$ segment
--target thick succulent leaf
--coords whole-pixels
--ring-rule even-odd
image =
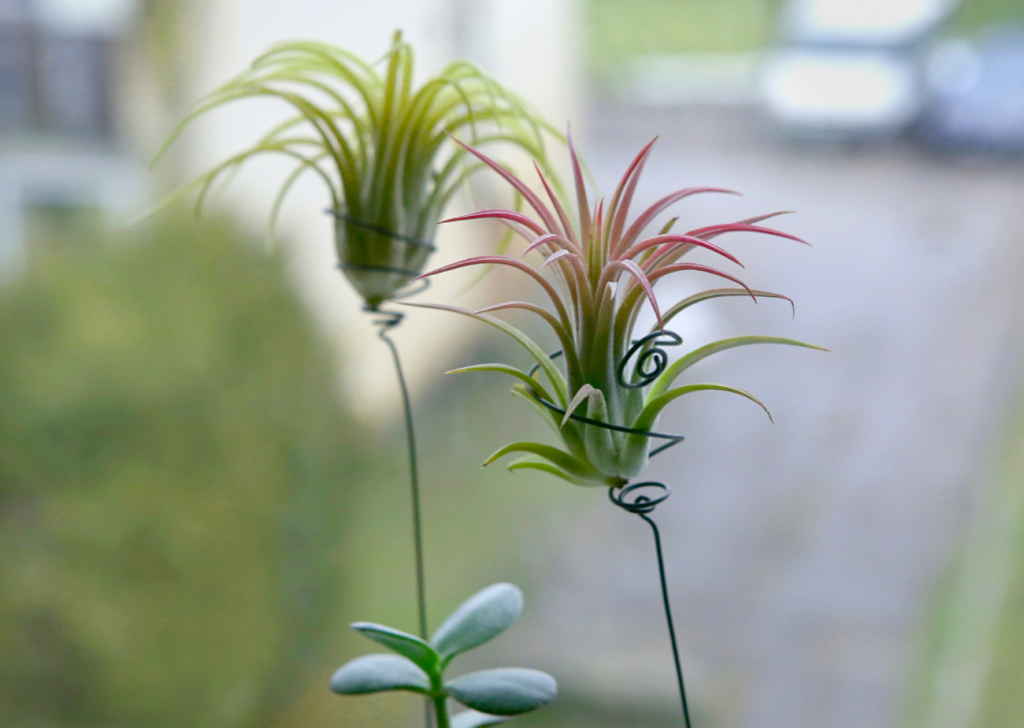
[[[494,453],[483,463],[485,467],[500,458],[511,453],[524,452],[544,458],[560,469],[577,478],[589,480],[602,477],[601,473],[587,463],[553,446],[531,442],[517,442],[503,447]]]
[[[458,307],[441,304],[430,304],[405,302],[401,305],[452,312],[460,314],[489,324],[509,335],[527,350],[545,373],[555,388],[558,396],[558,404],[564,406],[568,398],[564,377],[545,352],[525,334],[515,327],[497,318]]]
[[[453,374],[473,372],[495,372],[507,374],[520,380],[526,384],[536,395],[550,402],[552,400],[551,396],[539,381],[516,368],[508,365],[500,364],[480,364],[460,368],[448,371],[446,374]]]
[[[428,693],[432,687],[426,674],[412,662],[406,658],[390,654],[373,654],[354,659],[337,670],[331,677],[330,686],[333,691],[345,695],[355,695],[397,690],[404,690],[422,693]]]
[[[487,713],[510,716],[524,713],[540,708],[553,700],[557,694],[557,683],[551,676],[541,671],[521,668],[503,668],[469,673],[447,683],[445,687],[450,695],[468,707]]]
[[[504,722],[510,719],[508,716],[499,716],[484,713],[470,709],[463,711],[451,718],[450,723],[451,728],[483,728]]]
[[[524,604],[523,594],[519,588],[510,583],[498,583],[485,588],[468,599],[451,614],[433,635],[431,642],[446,664],[454,656],[483,644],[500,634],[521,616]]]
[[[386,626],[365,622],[358,622],[350,625],[355,629],[367,637],[407,658],[429,674],[435,671],[439,661],[439,656],[430,644],[418,637]]]
[[[696,349],[670,365],[653,384],[647,398],[648,403],[668,391],[675,379],[688,368],[700,361],[716,353],[737,347],[755,344],[778,344],[813,349],[821,351],[828,351],[827,349],[795,340],[785,338],[764,336],[744,336],[717,341]]]

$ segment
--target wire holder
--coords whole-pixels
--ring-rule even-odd
[[[657,524],[650,517],[658,505],[664,503],[672,493],[667,484],[655,481],[643,481],[610,488],[608,492],[610,501],[618,507],[641,518],[651,527],[654,539],[663,604],[669,634],[685,727],[692,728],[681,662],[670,602],[660,534]],[[662,347],[680,345],[683,339],[673,331],[659,330],[633,342],[617,368],[618,383],[625,388],[636,389],[649,385],[664,371],[668,364],[668,356]],[[569,418],[587,425],[623,433],[642,435],[650,438],[668,440],[664,443],[649,452],[652,457],[683,441],[685,436],[615,425],[572,413]],[[564,416],[567,411],[531,392],[531,395],[543,406]],[[633,381],[627,381],[625,372],[630,359],[637,356],[633,371]],[[552,360],[564,354],[561,350],[548,355]],[[536,364],[529,373],[533,377],[540,368]]]

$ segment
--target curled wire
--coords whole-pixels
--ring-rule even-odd
[[[681,345],[683,341],[680,335],[672,331],[660,330],[632,342],[632,346],[621,360],[617,369],[618,382],[623,388],[636,389],[649,385],[658,378],[668,365],[668,355],[662,347]],[[633,375],[640,378],[635,382],[627,382],[625,375],[626,367],[631,357],[649,344],[654,345],[642,351],[637,358],[634,369]]]
[[[638,515],[645,515],[651,513],[660,504],[667,500],[671,493],[669,486],[663,483],[652,481],[627,484],[617,489],[609,488],[609,498],[614,504],[628,512]],[[659,495],[647,495],[639,491],[660,491]]]

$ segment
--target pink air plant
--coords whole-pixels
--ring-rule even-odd
[[[529,373],[504,364],[483,364],[454,370],[458,372],[497,371],[519,379],[513,390],[542,416],[560,437],[565,449],[534,442],[516,442],[500,449],[486,461],[486,465],[509,453],[525,453],[509,469],[541,469],[578,485],[622,486],[643,469],[649,456],[652,438],[642,433],[653,430],[664,407],[679,397],[696,391],[715,390],[736,393],[764,407],[760,400],[743,390],[721,384],[673,384],[691,365],[715,353],[748,344],[769,343],[818,348],[792,339],[761,336],[747,336],[722,340],[697,348],[669,365],[655,335],[630,350],[641,307],[647,301],[659,322],[650,334],[676,338],[664,328],[676,315],[699,302],[729,296],[769,297],[793,301],[779,294],[754,290],[729,273],[707,265],[681,261],[699,247],[742,267],[738,259],[711,240],[729,232],[751,232],[805,242],[790,234],[758,225],[779,212],[732,223],[706,226],[680,234],[671,232],[675,218],[652,237],[643,238],[644,230],[671,205],[695,194],[732,192],[712,187],[684,188],[662,198],[629,223],[629,209],[641,172],[655,141],[647,145],[631,163],[607,205],[602,198],[591,209],[577,155],[569,142],[577,199],[573,220],[537,167],[550,206],[512,173],[475,149],[465,147],[510,184],[528,202],[536,217],[510,210],[484,210],[444,222],[497,218],[529,242],[525,252],[538,251],[544,258],[539,270],[520,259],[502,255],[476,256],[433,270],[422,278],[478,264],[514,267],[532,278],[548,295],[553,311],[525,301],[509,301],[474,311],[440,304],[409,304],[459,313],[487,323],[505,332],[527,350],[537,365]],[[686,271],[722,278],[738,286],[702,291],[663,309],[655,295],[655,285],[666,276]],[[510,308],[535,313],[551,327],[561,345],[563,357],[555,360],[520,330],[491,314]],[[631,354],[639,355],[630,373],[624,367]],[[584,422],[585,418],[611,427]],[[552,282],[541,271],[550,272]]]

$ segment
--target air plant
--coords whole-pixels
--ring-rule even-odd
[[[721,384],[674,384],[694,364],[716,353],[751,344],[780,344],[819,349],[792,339],[764,336],[745,336],[717,341],[694,349],[670,364],[662,346],[682,343],[681,337],[665,328],[676,316],[698,303],[723,297],[744,296],[791,300],[780,294],[751,289],[737,277],[711,266],[682,260],[688,253],[702,248],[741,266],[737,258],[711,240],[727,233],[750,232],[802,241],[794,235],[757,224],[781,212],[672,234],[674,218],[653,237],[642,237],[656,217],[675,203],[698,193],[731,193],[726,189],[706,187],[684,188],[662,198],[630,222],[629,211],[637,183],[655,141],[647,145],[630,164],[607,205],[602,198],[590,207],[580,165],[570,139],[569,146],[577,197],[576,220],[572,219],[538,166],[537,170],[551,207],[515,175],[476,149],[464,147],[509,183],[525,199],[537,217],[512,210],[490,209],[444,221],[449,222],[494,218],[500,220],[529,242],[524,252],[538,251],[544,260],[539,269],[551,270],[554,284],[527,262],[507,255],[485,255],[466,259],[426,273],[423,278],[474,265],[501,265],[515,268],[532,278],[546,292],[554,311],[523,301],[509,301],[473,311],[449,305],[409,304],[459,313],[498,328],[522,346],[534,361],[533,369],[527,372],[506,364],[479,364],[452,372],[501,372],[517,379],[512,392],[532,406],[557,434],[565,449],[536,442],[515,442],[490,455],[485,465],[511,453],[526,454],[509,465],[510,470],[533,469],[549,472],[573,484],[623,486],[643,469],[651,452],[651,433],[665,407],[684,395],[709,389],[737,394],[767,409],[759,399],[744,390]],[[686,297],[663,311],[655,296],[655,285],[666,276],[684,272],[707,274],[730,281],[739,287],[717,288]],[[553,331],[561,347],[558,358],[549,355],[524,332],[492,314],[517,308],[538,315]],[[634,341],[639,312],[646,301],[658,320],[651,333]]]
[[[364,622],[353,623],[352,628],[398,654],[374,654],[356,658],[337,670],[330,680],[332,690],[343,695],[358,695],[400,690],[423,694],[432,702],[438,728],[483,728],[544,706],[556,696],[557,684],[552,677],[541,671],[521,668],[502,668],[477,671],[446,681],[443,675],[455,657],[492,639],[503,632],[521,616],[523,608],[523,594],[515,585],[500,582],[480,591],[457,608],[428,641],[386,626]],[[471,708],[449,719],[447,702],[450,697]]]
[[[347,51],[318,41],[292,41],[275,46],[252,62],[251,67],[210,94],[175,128],[154,163],[194,119],[235,100],[268,97],[284,100],[297,113],[274,127],[256,143],[206,172],[167,201],[198,187],[197,213],[217,180],[237,172],[251,158],[265,154],[285,155],[299,163],[285,179],[269,212],[272,231],[284,199],[305,171],[318,175],[330,194],[339,265],[371,310],[375,309],[421,272],[433,247],[436,224],[456,190],[482,164],[467,164],[465,153],[450,140],[452,136],[466,136],[479,146],[505,141],[545,164],[544,131],[553,131],[517,95],[505,89],[470,61],[455,60],[417,89],[413,89],[413,50],[397,31],[380,70]]]

